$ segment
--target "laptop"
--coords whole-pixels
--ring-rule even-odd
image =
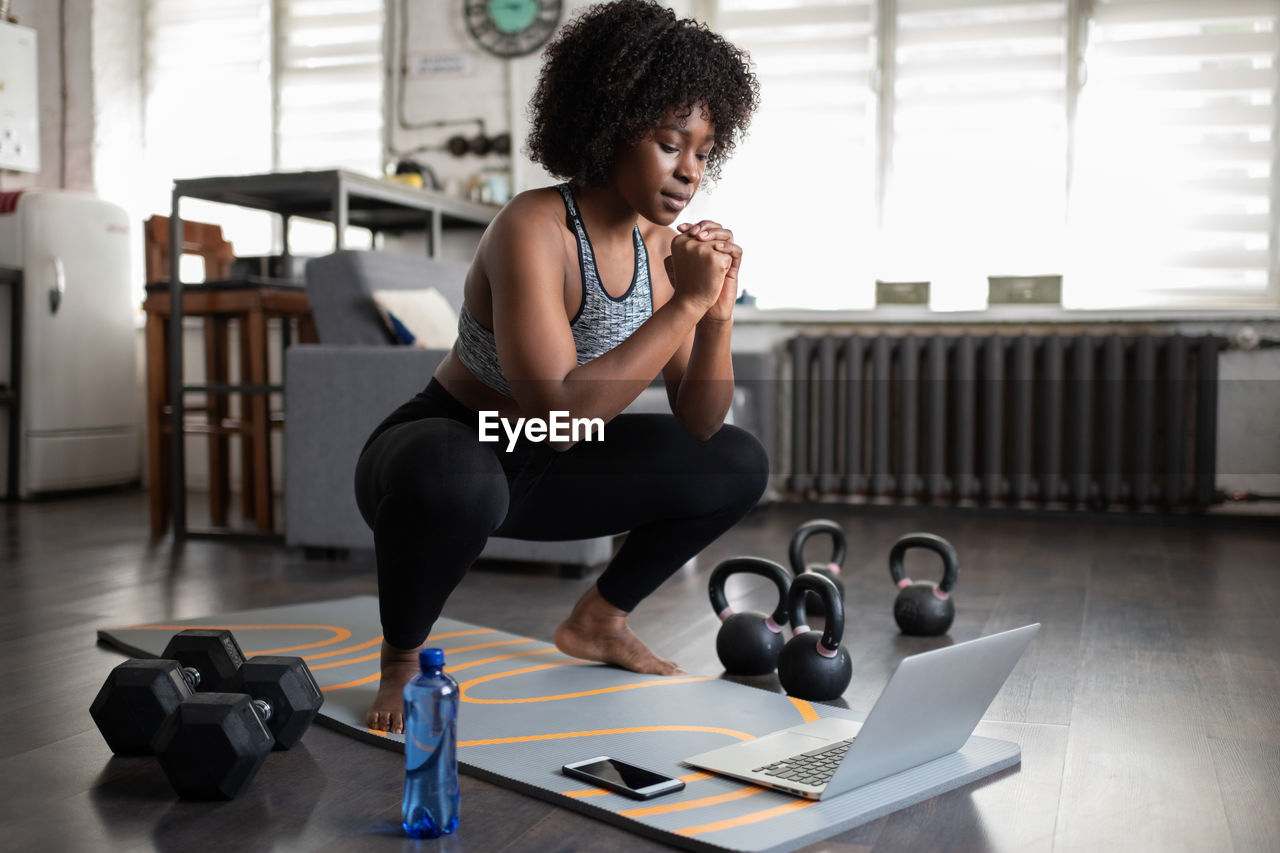
[[[821,719],[689,757],[683,763],[809,799],[826,799],[957,751],[965,744],[1041,625],[1035,624],[903,658],[863,723],[835,718]]]

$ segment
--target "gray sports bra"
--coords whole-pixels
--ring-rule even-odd
[[[567,184],[557,186],[566,207],[566,224],[576,237],[583,284],[583,293],[580,308],[570,322],[577,353],[577,364],[582,365],[612,349],[632,334],[654,311],[647,252],[638,226],[633,230],[634,262],[633,280],[627,291],[619,299],[609,295],[600,280],[590,240]],[[508,397],[513,397],[497,355],[493,331],[482,326],[470,313],[464,304],[460,312],[456,352],[463,365],[484,384]]]

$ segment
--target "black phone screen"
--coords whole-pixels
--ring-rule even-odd
[[[635,790],[641,789],[664,782],[671,781],[669,777],[613,759],[605,759],[588,764],[580,765],[575,768],[582,773]]]

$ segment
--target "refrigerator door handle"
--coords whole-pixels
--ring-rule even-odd
[[[50,311],[52,315],[57,313],[66,290],[66,279],[65,270],[61,258],[54,256],[52,260],[54,279],[54,286],[49,289]]]

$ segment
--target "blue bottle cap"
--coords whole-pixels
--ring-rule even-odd
[[[425,667],[439,667],[444,665],[444,651],[439,648],[425,648],[420,650],[419,655],[420,666]]]

